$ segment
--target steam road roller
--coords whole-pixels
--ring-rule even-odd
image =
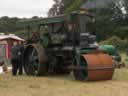
[[[20,21],[20,24],[24,25],[26,27],[27,31],[28,37],[25,44],[24,61],[24,69],[27,75],[40,76],[45,76],[49,74],[70,74],[70,72],[73,72],[73,74],[76,80],[86,81],[105,80],[111,80],[114,72],[114,65],[111,57],[107,54],[100,50],[99,51],[98,45],[96,40],[96,36],[91,34],[93,32],[88,32],[88,27],[86,26],[88,22],[93,22],[93,16],[84,12],[74,12],[69,15],[64,15],[53,17],[35,19],[25,20]]]

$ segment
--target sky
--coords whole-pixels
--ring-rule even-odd
[[[38,16],[43,17],[47,16],[47,11],[48,13],[49,8],[51,8],[54,2],[52,1],[54,0],[0,0],[0,17],[3,16],[15,17],[19,17],[21,18],[26,17],[28,18],[34,16]]]

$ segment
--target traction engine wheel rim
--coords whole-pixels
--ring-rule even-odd
[[[32,71],[33,76],[34,75],[38,74],[38,65],[39,67],[38,63],[39,63],[37,52],[33,47],[30,57],[29,55],[29,65]]]
[[[87,70],[74,70],[73,73],[76,80],[78,80],[83,81],[87,79],[87,73],[88,75]],[[82,56],[80,56],[80,60],[78,61],[80,65],[79,66],[79,67],[83,67],[87,68],[87,66],[86,62]],[[76,67],[77,63],[77,59],[74,60],[74,64]]]
[[[46,55],[43,47],[39,44],[31,44],[33,45],[28,45],[26,48],[24,56],[25,61],[24,62],[24,68],[27,75],[37,75],[35,76],[45,75],[47,71],[46,64]]]

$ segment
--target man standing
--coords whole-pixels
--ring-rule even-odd
[[[19,71],[19,75],[22,75],[23,73],[22,66],[23,68],[23,61],[22,63],[23,59],[24,46],[21,44],[14,44],[14,45],[11,50],[11,56],[12,70],[12,75],[15,76],[16,76],[17,72],[18,71]]]

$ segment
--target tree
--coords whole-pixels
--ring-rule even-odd
[[[48,13],[48,16],[54,16],[64,14],[66,14],[79,9],[81,5],[84,0],[54,0],[55,3],[52,7],[52,9],[51,7]]]
[[[128,34],[126,34],[126,30],[128,27],[122,28],[123,27],[128,25],[127,20],[128,20],[127,13],[128,11],[126,5],[128,5],[128,3],[125,2],[128,2],[127,0],[96,0],[94,1],[90,1],[86,2],[85,7],[85,8],[89,10],[88,11],[93,13],[94,15],[95,13],[95,17],[96,21],[94,25],[93,23],[90,27],[91,31],[96,32],[97,36],[99,40],[103,40],[111,37],[112,36],[116,35],[122,38],[124,38],[128,37]],[[90,2],[92,3],[87,3]],[[123,29],[125,30],[122,30]]]
[[[76,10],[76,11],[80,9],[82,7],[80,6],[85,7],[85,9],[94,14],[95,14],[95,16],[96,22],[92,24],[89,24],[89,26],[92,32],[96,32],[100,40],[103,40],[108,38],[114,35],[116,35],[122,38],[124,38],[128,37],[128,33],[127,35],[128,29],[128,0],[59,0],[59,1],[57,0],[53,6],[50,10],[51,12],[49,13],[52,13],[51,16],[54,16],[62,14],[67,14],[71,12]]]
[[[48,13],[48,16],[55,16],[60,14],[61,13],[60,9],[61,9],[63,5],[62,6],[62,1],[60,0],[54,0],[55,3],[52,7],[52,9],[51,7]]]

